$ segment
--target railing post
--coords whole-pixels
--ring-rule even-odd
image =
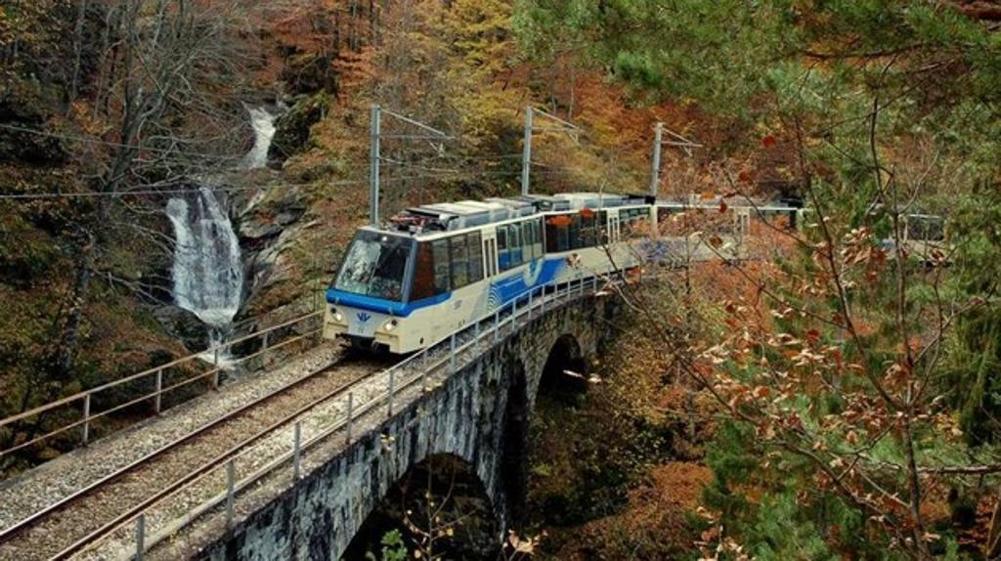
[[[89,440],[89,423],[91,407],[91,393],[85,394],[84,403],[82,437],[83,445],[86,446]]]
[[[450,374],[454,374],[456,370],[456,334],[453,332],[450,338]]]
[[[214,391],[219,389],[220,376],[219,375],[219,347],[217,346],[214,351],[214,357],[213,364],[215,371],[213,374],[213,380],[212,382]]]
[[[226,504],[227,526],[232,524],[234,517],[234,499],[235,477],[235,460],[231,458],[227,464],[227,487]]]
[[[136,548],[135,559],[137,561],[143,561],[145,546],[145,513],[141,513],[136,520],[135,535]]]
[[[394,390],[395,374],[395,369],[390,369],[389,374],[389,389],[388,412],[388,417],[392,417],[393,413]]]
[[[297,421],[294,426],[293,442],[294,446],[293,462],[294,480],[299,481],[301,474],[301,421]]]
[[[494,317],[493,336],[493,340],[496,344],[499,340],[499,323],[500,307],[495,309]]]
[[[347,414],[346,437],[346,443],[350,444],[352,437],[353,399],[353,393],[348,393]]]
[[[161,413],[162,407],[163,374],[162,368],[157,370],[156,377],[156,385],[155,408],[155,412],[158,416]]]
[[[530,321],[532,317],[534,289],[529,290],[528,309],[528,317]]]
[[[430,355],[429,352],[429,348],[425,348],[423,352],[423,357],[420,362],[421,362],[421,376],[422,392],[426,393],[429,390],[428,385],[428,364]]]
[[[270,331],[266,331],[263,335],[263,346],[262,350],[267,351],[269,347],[269,339]]]

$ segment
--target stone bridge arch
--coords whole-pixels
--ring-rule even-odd
[[[218,560],[339,560],[366,519],[388,492],[415,466],[435,455],[450,455],[465,462],[478,479],[493,507],[500,532],[521,516],[525,498],[528,425],[542,382],[568,378],[554,373],[586,367],[610,332],[604,327],[617,308],[606,299],[582,298],[554,307],[506,333],[495,343],[459,360],[459,368],[428,393],[418,393],[400,403],[391,418],[377,417],[355,428],[358,438],[346,446],[342,438],[318,448],[313,454],[327,458],[318,466],[308,467],[303,479],[257,500],[249,514],[220,536],[212,536],[195,558]]]
[[[491,557],[496,554],[501,522],[481,480],[470,462],[452,454],[433,454],[410,467],[406,474],[393,486],[357,531],[343,555],[346,560],[364,560],[369,552],[377,554],[382,550],[382,541],[389,531],[400,530],[406,547],[411,552],[419,547],[432,555],[444,555],[448,558]],[[434,536],[430,543],[425,536]]]

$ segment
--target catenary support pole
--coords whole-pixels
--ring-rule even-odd
[[[379,199],[380,153],[381,115],[381,109],[379,105],[373,104],[371,108],[371,116],[370,127],[371,131],[370,146],[370,224],[377,227],[379,223]]]
[[[663,129],[663,123],[657,122],[654,128],[654,141],[651,165],[651,172],[650,195],[656,198],[658,193],[660,178],[661,156]]]
[[[533,120],[533,108],[529,105],[525,110],[524,134],[523,149],[522,174],[521,179],[522,195],[528,195],[530,190],[530,173],[532,146]]]

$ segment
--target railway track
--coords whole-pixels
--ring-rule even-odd
[[[306,375],[203,425],[5,529],[0,532],[0,560],[20,561],[66,559],[112,531],[141,511],[280,429],[286,427],[299,417],[341,393],[361,379],[386,367],[386,362],[369,358],[347,358]]]

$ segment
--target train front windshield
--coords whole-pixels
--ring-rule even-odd
[[[368,231],[360,231],[352,242],[334,286],[337,290],[400,302],[403,297],[404,278],[412,246],[412,240]]]

